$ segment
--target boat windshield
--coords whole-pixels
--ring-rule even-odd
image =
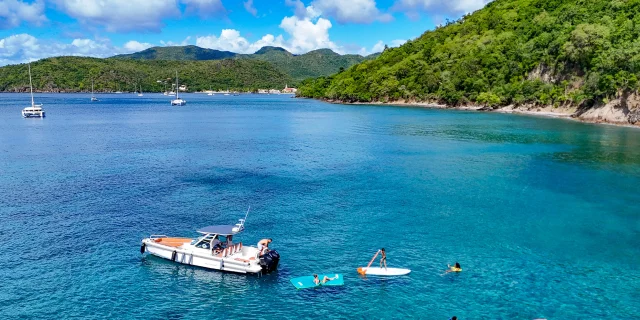
[[[207,234],[196,239],[191,242],[191,244],[198,248],[209,249],[213,247],[225,248],[232,244],[232,240],[233,236],[231,235],[224,236],[224,235],[211,234]]]

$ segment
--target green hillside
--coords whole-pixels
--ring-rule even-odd
[[[189,91],[218,90],[255,90],[261,88],[282,88],[293,81],[289,76],[275,69],[273,65],[263,61],[241,60],[193,61],[176,61],[154,60],[145,61],[122,59],[106,59],[75,57],[59,57],[44,59],[31,64],[35,91],[64,92],[91,91],[91,79],[94,79],[95,90],[99,92],[134,91],[134,85],[142,85],[144,91],[162,92],[165,86],[161,81],[169,82],[169,87],[175,80],[175,72],[178,71],[181,84],[188,86]],[[7,66],[0,68],[0,91],[27,91],[29,83],[27,64]]]
[[[250,59],[266,61],[272,63],[280,70],[288,74],[295,80],[301,80],[326,75],[330,75],[352,66],[365,60],[366,58],[359,55],[341,55],[336,53],[329,49],[321,49],[313,51],[300,55],[294,55],[281,48],[271,47],[264,47],[254,54],[237,56],[238,59]]]
[[[387,49],[377,59],[364,62],[336,75],[305,81],[298,92],[300,96],[340,100],[348,102],[393,101],[399,100],[441,102],[450,105],[478,103],[490,106],[532,104],[557,106],[567,104],[586,106],[603,103],[616,96],[637,90],[640,73],[640,0],[495,0],[482,9],[455,22],[428,32],[398,48]]]
[[[322,49],[313,51],[300,55],[295,55],[282,48],[276,47],[264,47],[253,54],[237,54],[232,52],[201,48],[196,46],[177,46],[173,47],[156,47],[132,54],[119,55],[112,58],[117,59],[154,60],[217,60],[229,58],[267,61],[275,65],[278,69],[287,74],[297,81],[322,76],[327,76],[338,72],[342,69],[348,68],[367,59],[368,58],[358,55],[340,55],[328,49]]]

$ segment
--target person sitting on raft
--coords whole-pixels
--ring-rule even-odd
[[[259,255],[261,256],[269,250],[268,245],[269,247],[269,243],[273,241],[272,240],[271,238],[266,238],[268,239],[263,239],[259,241],[257,246],[259,251]]]
[[[457,261],[454,266],[452,266],[448,265],[449,270],[446,270],[446,273],[453,272],[461,272],[462,270],[460,265]]]
[[[324,284],[325,283],[328,281],[334,280],[338,277],[334,277],[330,278],[326,276],[320,281],[317,274],[314,274],[313,276],[314,278],[313,282],[314,280],[315,285],[320,285],[320,283]]]
[[[379,251],[381,252],[380,267],[381,269],[383,266],[384,263],[384,268],[387,269],[386,254],[386,252],[384,248],[383,248]]]

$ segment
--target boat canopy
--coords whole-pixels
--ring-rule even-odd
[[[216,225],[212,226],[208,226],[197,230],[198,233],[205,234],[231,235],[233,235],[243,230],[243,228],[239,228],[239,226],[237,225]]]

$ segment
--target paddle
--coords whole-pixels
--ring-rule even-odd
[[[369,263],[366,268],[369,268],[371,265],[375,260],[377,256],[380,252],[380,250],[378,250]],[[365,275],[366,273],[366,269],[364,269],[361,267],[360,266],[357,270],[358,273],[362,275]]]

